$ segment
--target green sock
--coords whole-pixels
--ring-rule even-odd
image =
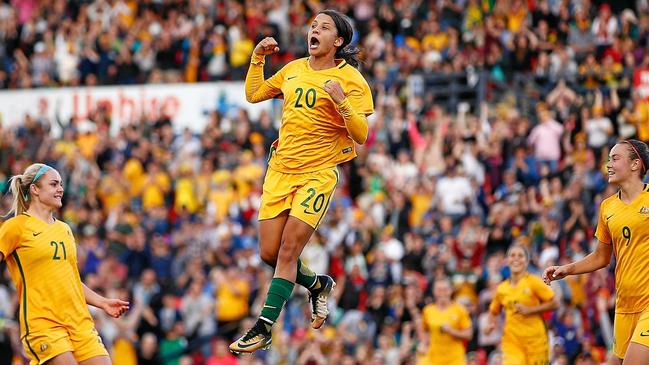
[[[297,265],[297,270],[296,283],[310,290],[315,289],[319,286],[319,282],[317,279],[317,275],[298,258]]]
[[[295,284],[285,279],[274,277],[271,282],[265,303],[262,309],[260,319],[269,324],[273,325],[279,316],[284,305],[291,295],[293,289]]]

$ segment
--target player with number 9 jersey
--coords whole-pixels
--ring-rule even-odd
[[[615,277],[616,289],[616,299],[614,329],[614,353],[620,358],[624,358],[628,344],[632,341],[649,346],[649,212],[649,185],[645,184],[639,195],[628,204],[622,201],[620,191],[602,201],[595,236],[602,243],[611,245],[616,257]],[[635,330],[640,321],[644,326]]]
[[[552,266],[547,268],[543,275],[546,282],[562,279],[568,275],[576,275],[590,272],[606,267],[609,263],[614,252],[616,260],[615,272],[616,302],[613,335],[613,352],[617,359],[611,359],[609,363],[626,364],[649,364],[649,186],[643,183],[649,164],[649,147],[643,142],[636,140],[623,140],[611,148],[607,165],[609,183],[619,187],[619,191],[601,202],[599,216],[595,236],[598,241],[596,250],[577,262],[561,266]]]

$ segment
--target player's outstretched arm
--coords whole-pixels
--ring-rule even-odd
[[[263,69],[265,62],[265,56],[275,53],[279,51],[278,43],[273,37],[266,37],[257,44],[253,52],[249,69],[245,81],[245,87],[246,99],[248,102],[255,103],[270,99],[279,93],[279,90],[270,86],[264,79]]]
[[[112,299],[106,298],[100,295],[89,288],[83,283],[82,284],[85,299],[87,303],[103,310],[112,317],[117,318],[119,317],[129,309],[129,302],[124,301],[119,299]]]
[[[552,281],[562,279],[569,275],[577,275],[585,273],[589,273],[605,267],[610,263],[613,249],[612,244],[609,244],[599,241],[595,251],[591,253],[579,261],[565,265],[559,266],[551,266],[545,269],[542,278],[547,285]]]

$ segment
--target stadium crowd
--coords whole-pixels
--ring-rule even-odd
[[[431,284],[436,277],[451,277],[455,298],[471,312],[475,334],[467,346],[469,364],[499,364],[499,331],[484,334],[485,313],[497,284],[509,276],[503,253],[513,243],[525,244],[532,252],[531,270],[536,273],[549,265],[577,260],[591,251],[599,201],[613,193],[603,169],[610,145],[620,137],[649,141],[649,104],[633,84],[634,68],[649,66],[649,2],[598,4],[584,1],[338,1],[327,3],[311,1],[63,1],[10,0],[0,4],[0,89],[39,87],[244,79],[253,45],[263,36],[276,36],[283,51],[268,62],[267,71],[306,53],[305,28],[311,14],[328,5],[347,12],[354,20],[365,61],[362,68],[374,92],[376,112],[370,119],[370,137],[355,160],[340,167],[342,179],[323,226],[315,233],[301,258],[316,272],[331,274],[339,282],[330,306],[334,313],[323,330],[310,331],[306,292],[296,289],[277,329],[271,350],[237,358],[227,352],[227,345],[259,312],[272,272],[258,257],[256,213],[270,145],[278,133],[270,113],[251,121],[243,108],[232,121],[214,110],[201,134],[176,133],[169,119],[141,119],[122,127],[116,135],[108,134],[112,116],[104,109],[93,110],[88,120],[63,121],[63,136],[55,138],[49,133],[56,120],[27,114],[19,127],[0,126],[0,190],[6,192],[8,178],[38,160],[61,170],[67,190],[60,218],[72,226],[77,239],[82,279],[93,290],[132,301],[131,311],[123,318],[111,319],[96,313],[97,327],[116,364],[416,364],[429,345],[420,330],[421,309],[432,300]],[[604,362],[611,345],[615,293],[611,268],[552,284],[563,304],[546,318],[551,338],[552,364],[594,364]],[[413,97],[405,81],[410,73],[439,74],[463,72],[469,69],[483,70],[489,78],[485,100],[475,108],[466,102],[451,106],[435,102],[434,88]],[[3,268],[0,287],[0,363],[21,363],[16,311],[18,299]],[[4,198],[1,209],[8,211],[9,198]],[[497,85],[513,86],[504,93]]]

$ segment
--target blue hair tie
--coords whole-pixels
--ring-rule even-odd
[[[43,164],[36,173],[31,183],[29,184],[35,184],[41,177],[43,175],[48,171],[53,169],[52,167],[45,164]],[[23,195],[24,200],[28,200],[29,198],[29,189],[26,193],[25,191]]]
[[[41,176],[45,174],[48,171],[53,169],[53,168],[45,164],[41,166],[34,176],[34,178],[31,183],[31,184],[35,184]]]

